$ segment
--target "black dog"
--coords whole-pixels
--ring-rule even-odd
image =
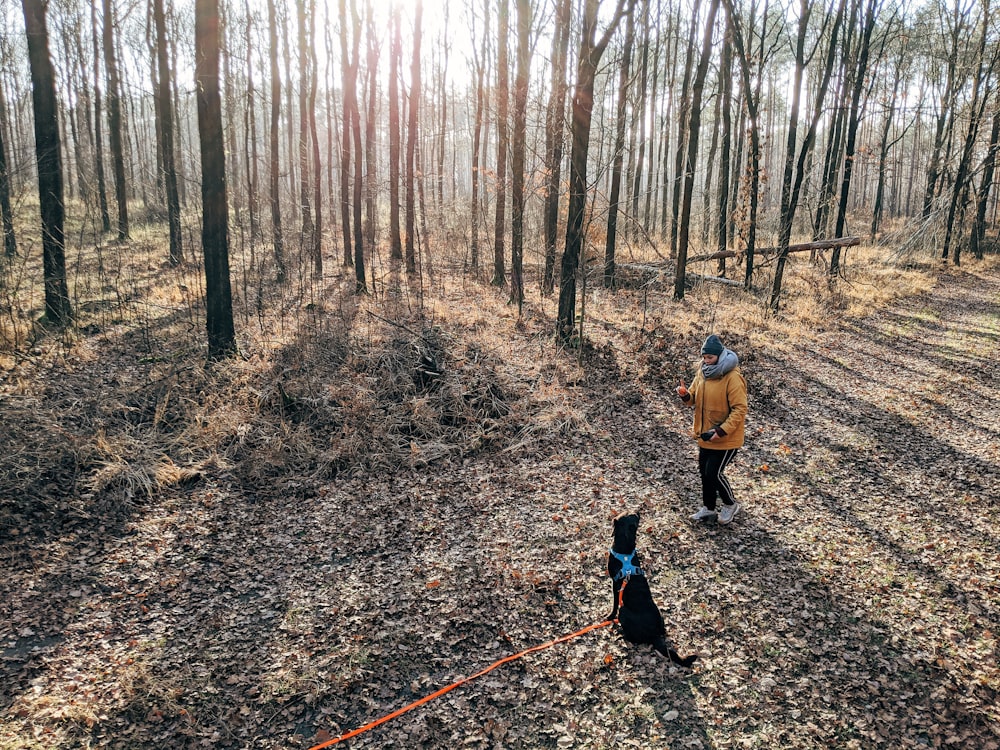
[[[639,523],[638,513],[618,516],[614,521],[614,538],[607,565],[609,575],[613,582],[613,610],[608,619],[617,620],[626,641],[635,644],[650,644],[659,652],[681,667],[690,668],[698,656],[680,657],[666,639],[666,631],[663,618],[652,597],[645,573],[641,570],[639,556],[636,550],[636,540]]]

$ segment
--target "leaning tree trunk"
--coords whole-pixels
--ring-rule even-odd
[[[220,37],[218,0],[195,0],[195,81],[201,154],[203,219],[202,240],[205,268],[206,287],[205,292],[209,359],[216,359],[235,353],[236,345],[232,307],[228,246],[228,210],[225,167],[225,146],[219,78]]]
[[[43,271],[46,321],[61,328],[71,322],[71,309],[66,277],[65,256],[63,183],[55,77],[50,55],[44,0],[22,0],[32,86],[32,97],[43,250]]]

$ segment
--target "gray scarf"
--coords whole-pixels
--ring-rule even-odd
[[[714,365],[702,364],[702,371],[703,375],[706,380],[720,378],[737,367],[739,363],[739,359],[735,352],[725,348]]]

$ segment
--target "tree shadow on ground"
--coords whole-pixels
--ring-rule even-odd
[[[690,571],[703,597],[704,637],[715,645],[711,658],[711,674],[702,683],[702,697],[708,702],[723,694],[738,713],[718,716],[720,737],[748,733],[768,747],[792,746],[806,738],[817,746],[886,747],[933,744],[958,733],[982,740],[996,739],[987,711],[995,697],[987,687],[966,684],[962,668],[953,668],[923,641],[909,640],[905,622],[879,617],[879,608],[871,602],[873,591],[845,590],[838,585],[837,572],[820,571],[801,550],[793,549],[751,515],[729,528],[707,525],[694,531],[699,544],[711,544],[712,568]]]

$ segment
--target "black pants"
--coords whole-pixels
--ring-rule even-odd
[[[721,499],[724,505],[732,505],[735,501],[729,480],[724,475],[724,471],[737,453],[739,449],[708,449],[699,447],[698,463],[702,482],[703,500],[703,505],[710,510],[715,510],[717,499]]]

